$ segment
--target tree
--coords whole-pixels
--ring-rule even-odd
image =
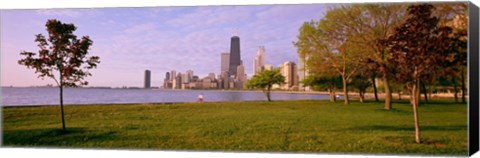
[[[60,102],[62,125],[62,130],[65,130],[65,126],[63,102],[63,87],[75,87],[89,84],[83,79],[87,76],[91,76],[87,69],[97,68],[96,67],[100,62],[98,56],[87,57],[88,51],[93,42],[88,36],[84,36],[80,39],[77,39],[77,36],[72,33],[77,29],[73,24],[67,24],[52,18],[46,22],[46,27],[49,35],[48,40],[41,34],[37,34],[35,41],[40,49],[37,57],[37,53],[23,51],[19,54],[26,57],[18,61],[19,64],[34,69],[40,78],[48,77],[54,79],[60,90]]]
[[[365,4],[357,6],[364,10],[363,14],[355,18],[362,20],[357,20],[360,26],[362,26],[358,28],[365,28],[362,30],[358,30],[357,33],[360,40],[358,42],[370,51],[369,55],[369,59],[370,63],[374,63],[377,69],[382,81],[384,89],[385,97],[385,103],[384,108],[389,111],[392,107],[392,92],[390,83],[391,65],[388,61],[390,57],[388,51],[384,45],[379,45],[377,42],[378,39],[382,39],[386,38],[393,32],[395,27],[399,25],[404,19],[405,9],[405,5],[401,4],[390,4],[386,3],[384,4]],[[375,78],[373,78],[371,83],[375,84]],[[376,88],[374,85],[374,91]]]
[[[426,79],[428,71],[433,68],[441,66],[446,62],[451,62],[458,49],[457,50],[458,39],[450,36],[452,29],[449,27],[438,26],[439,18],[432,16],[433,5],[427,4],[423,4],[419,5],[410,5],[407,10],[409,15],[405,22],[395,29],[395,32],[385,40],[380,40],[381,43],[388,47],[391,57],[388,61],[397,66],[396,69],[395,80],[405,83],[405,84],[410,93],[410,101],[412,105],[414,115],[415,137],[416,142],[420,144],[420,135],[418,111],[417,107],[419,103],[417,99],[420,87],[420,81]]]
[[[311,74],[305,78],[302,82],[306,85],[310,86],[315,90],[324,90],[326,89],[329,93],[330,102],[335,102],[336,100],[336,89],[341,88],[342,82],[342,81],[341,77],[337,75],[331,76],[326,75],[322,76],[320,76],[313,74]]]
[[[362,104],[364,102],[365,94],[366,90],[371,84],[369,80],[368,75],[358,74],[352,78],[352,82],[351,82],[353,87],[355,87],[358,91],[359,95],[359,99]]]
[[[356,37],[348,31],[353,23],[348,20],[342,20],[347,16],[358,15],[359,10],[354,10],[347,7],[342,7],[340,8],[335,8],[328,11],[324,19],[322,19],[318,22],[313,21],[304,23],[300,29],[300,33],[298,37],[298,41],[293,44],[298,48],[299,55],[302,57],[306,56],[310,62],[324,63],[328,69],[335,71],[342,79],[342,84],[344,95],[344,103],[349,105],[348,84],[351,78],[356,72],[365,57],[364,52],[352,39]]]
[[[397,4],[355,4],[353,5],[345,5],[331,9],[327,13],[323,19],[318,22],[306,22],[300,29],[298,40],[295,44],[297,46],[300,56],[307,53],[307,57],[312,54],[317,55],[321,55],[328,60],[332,68],[341,76],[344,81],[344,85],[345,103],[348,103],[348,98],[347,85],[352,76],[356,73],[358,67],[364,66],[368,62],[363,58],[368,58],[371,62],[377,64],[373,67],[382,78],[385,89],[386,96],[385,101],[385,109],[391,109],[391,95],[388,77],[389,71],[388,54],[384,46],[377,44],[377,40],[385,38],[394,31],[394,27],[402,21],[406,6]],[[377,73],[373,73],[370,77],[374,85]],[[376,86],[374,86],[374,92],[376,97]]]
[[[279,69],[274,69],[272,70],[264,70],[254,75],[246,84],[247,88],[261,88],[266,97],[269,102],[271,101],[270,94],[271,89],[274,84],[281,84],[285,82],[285,77],[281,74]]]

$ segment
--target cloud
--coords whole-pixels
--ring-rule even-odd
[[[176,18],[167,21],[167,25],[168,24],[175,27],[183,27],[191,29],[194,28],[207,28],[212,26],[233,25],[240,25],[247,22],[252,17],[254,13],[251,7],[239,6],[223,6],[221,7],[200,7],[194,10],[189,13],[183,14]]]
[[[129,34],[140,33],[147,33],[151,31],[155,30],[155,25],[152,23],[145,23],[147,24],[134,25],[134,26],[129,28],[124,31],[124,32]]]
[[[63,9],[49,9],[45,10],[38,10],[35,12],[41,15],[52,16],[62,16],[66,17],[77,18],[83,15],[82,12],[78,11]]]

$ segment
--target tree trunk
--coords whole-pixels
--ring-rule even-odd
[[[416,90],[414,94],[415,94],[415,100],[414,104],[419,105],[421,96],[420,93],[420,85],[419,81],[416,81],[415,86],[416,86]]]
[[[457,86],[456,82],[455,77],[456,76],[452,75],[452,81],[454,85],[454,94],[455,102],[458,103],[458,93]]]
[[[372,79],[372,84],[374,91],[375,101],[378,102],[379,100],[378,101],[378,96],[375,80],[375,76],[373,76]]]
[[[432,99],[432,95],[433,91],[432,93],[433,87],[432,89],[433,85],[432,87],[433,83],[436,83],[434,82],[430,82],[432,83],[428,84],[428,91],[427,89],[428,94],[428,98]]]
[[[387,110],[391,110],[392,106],[391,100],[391,96],[392,98],[390,88],[386,72],[384,72],[382,77],[385,91],[385,107],[383,107]]]
[[[335,102],[335,96],[334,91],[332,86],[330,86],[329,90],[330,98],[330,102]]]
[[[334,100],[335,102],[337,98],[336,95],[336,83],[333,83],[332,89],[333,91]]]
[[[360,102],[363,103],[364,103],[364,93],[361,89],[361,87],[359,90],[359,94]]]
[[[415,95],[411,95],[413,96],[411,99],[414,114],[414,118],[415,134],[415,139],[416,143],[420,143],[420,132],[419,125],[418,108],[417,110],[418,105],[417,98],[419,96]],[[419,86],[418,88],[418,84],[414,84],[412,89],[411,92],[412,93],[417,93]]]
[[[60,100],[61,113],[62,125],[62,130],[65,131],[66,129],[64,117],[63,99],[63,80],[61,78],[63,77],[60,75]]]
[[[342,77],[343,83],[344,97],[344,104],[349,104],[348,90],[347,87],[347,81],[346,79]]]
[[[461,79],[462,83],[461,81],[462,85],[461,83],[462,93],[462,103],[466,103],[466,98],[465,100],[466,94],[465,79],[465,77],[464,72],[462,67],[461,75]]]
[[[270,93],[271,87],[269,86],[267,86],[267,90],[264,90],[264,93],[269,103],[270,101],[271,103]]]
[[[397,91],[399,100],[401,100],[401,91],[399,91],[401,90]]]
[[[428,103],[428,99],[427,90],[424,82],[420,82],[421,85],[423,90],[425,102]]]

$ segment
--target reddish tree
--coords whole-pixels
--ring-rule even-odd
[[[73,24],[66,24],[54,19],[46,21],[46,27],[49,35],[48,40],[41,34],[37,34],[35,41],[40,49],[37,57],[37,53],[23,51],[19,54],[26,57],[18,61],[19,65],[24,65],[35,70],[39,78],[49,77],[55,81],[60,90],[60,101],[62,125],[62,130],[65,130],[65,126],[63,102],[63,87],[75,87],[89,84],[83,79],[87,76],[91,76],[87,69],[96,68],[97,64],[100,63],[98,56],[87,57],[88,51],[93,42],[88,36],[84,36],[80,39],[77,39],[77,36],[72,33],[77,29]]]
[[[416,143],[420,143],[420,135],[418,111],[418,104],[419,82],[422,80],[426,80],[431,75],[426,75],[430,70],[445,66],[444,63],[452,62],[457,52],[458,39],[451,36],[452,28],[448,27],[442,27],[438,25],[439,18],[432,16],[433,5],[427,4],[409,6],[408,11],[409,16],[403,24],[396,28],[394,34],[387,39],[383,40],[380,40],[380,43],[387,45],[390,51],[392,58],[389,59],[392,64],[396,66],[395,80],[405,83],[406,86],[410,93],[410,101],[413,107]]]

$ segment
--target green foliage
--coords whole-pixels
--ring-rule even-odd
[[[247,82],[247,87],[250,88],[258,88],[265,89],[275,84],[281,84],[285,82],[285,77],[280,73],[279,69],[275,69],[273,70],[265,70],[253,76],[252,79]]]
[[[59,124],[51,118],[58,112],[56,106],[31,107],[3,107],[2,145],[6,147],[71,148],[149,150],[187,150],[253,152],[339,153],[374,154],[420,154],[449,156],[453,155],[466,156],[468,152],[468,138],[467,107],[463,104],[456,104],[451,100],[434,100],[426,106],[418,107],[422,112],[424,143],[419,145],[414,142],[411,134],[414,129],[404,120],[411,120],[412,107],[406,102],[395,102],[395,108],[390,111],[383,110],[382,103],[369,101],[365,103],[351,102],[352,106],[343,106],[325,101],[287,101],[265,102],[234,102],[169,104],[100,105],[78,106],[68,106],[70,126],[66,133],[54,129]]]
[[[285,77],[281,74],[279,69],[275,69],[271,70],[264,70],[254,75],[246,84],[247,88],[259,88],[263,90],[266,96],[268,101],[271,101],[270,96],[270,91],[273,85],[276,84],[283,84],[285,81]]]
[[[338,89],[342,88],[342,80],[340,76],[317,76],[312,74],[312,75],[307,76],[302,82],[304,85],[310,86],[314,88],[314,90],[321,91],[329,90],[330,88],[334,88]]]

